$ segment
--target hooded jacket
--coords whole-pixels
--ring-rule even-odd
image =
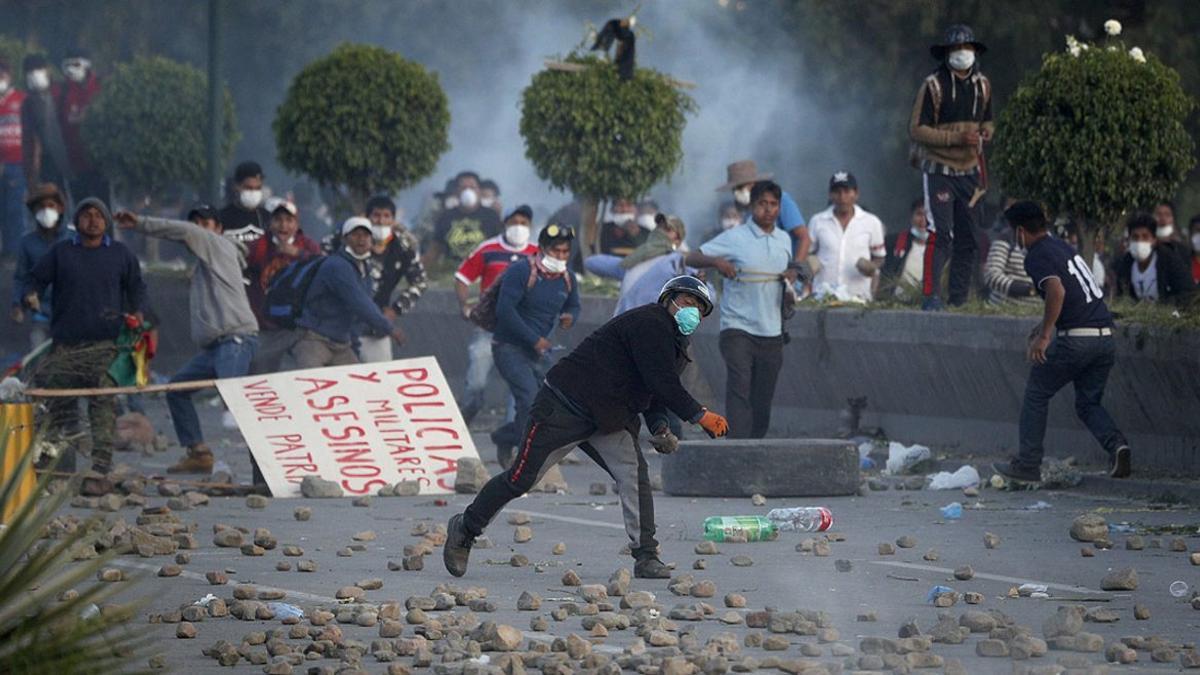
[[[127,247],[111,238],[112,217],[104,203],[95,197],[81,200],[75,211],[73,221],[77,222],[79,214],[88,207],[96,207],[103,214],[107,229],[101,245],[95,248],[86,248],[78,234],[59,241],[38,261],[31,273],[34,290],[40,294],[50,287],[54,295],[54,307],[51,319],[51,335],[56,343],[67,344],[115,340],[120,331],[124,314],[142,311],[146,293],[138,259]]]
[[[256,334],[258,330],[258,323],[249,305],[243,273],[245,266],[243,245],[191,222],[143,217],[138,220],[135,230],[146,235],[182,242],[199,261],[191,276],[189,300],[192,339],[203,348],[225,337]]]

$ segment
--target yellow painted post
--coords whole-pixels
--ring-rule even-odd
[[[0,474],[0,484],[7,482],[20,468],[25,455],[32,450],[34,426],[34,405],[30,403],[2,403],[0,407]],[[37,480],[31,465],[27,464],[23,473],[19,478],[19,483],[10,500],[3,505],[3,511],[0,515],[0,522],[7,522],[36,492]]]

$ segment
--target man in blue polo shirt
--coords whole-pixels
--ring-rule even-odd
[[[794,283],[796,272],[787,269],[793,253],[791,237],[777,225],[783,189],[772,181],[759,181],[751,189],[751,219],[719,235],[688,255],[685,262],[689,267],[714,267],[727,279],[720,302],[721,318],[719,345],[727,370],[726,402],[730,438],[763,438],[769,429],[773,395],[782,363],[783,329],[781,308],[784,278]]]
[[[727,182],[715,188],[717,192],[731,191],[738,213],[743,213],[751,207],[751,189],[756,182],[771,180],[773,173],[759,173],[754,160],[740,160],[727,166]],[[792,238],[795,261],[805,261],[809,254],[811,240],[808,228],[797,203],[787,191],[781,190],[780,206],[777,221],[778,226]]]
[[[1107,379],[1115,361],[1115,343],[1112,333],[1113,319],[1103,299],[1103,292],[1092,276],[1091,269],[1068,243],[1048,235],[1045,217],[1038,203],[1021,200],[1003,213],[1015,232],[1016,241],[1026,250],[1025,269],[1045,303],[1044,318],[1031,334],[1028,355],[1032,364],[1021,413],[1019,453],[1011,462],[993,464],[994,471],[1008,478],[1029,482],[1040,482],[1048,404],[1052,397],[1069,383],[1074,383],[1076,395],[1076,413],[1110,456],[1110,476],[1126,479],[1131,473],[1131,451],[1125,438],[1101,403]]]

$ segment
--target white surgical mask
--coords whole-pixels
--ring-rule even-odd
[[[723,218],[721,221],[721,226],[722,230],[727,230],[731,229],[735,227],[741,223],[740,219],[736,218]]]
[[[508,225],[505,230],[505,239],[511,245],[519,248],[525,246],[529,241],[531,232],[529,227],[525,225]]]
[[[1200,253],[1200,233],[1196,233],[1191,236],[1191,240],[1192,246],[1194,252]]]
[[[449,196],[444,201],[444,208],[447,210],[451,210],[457,208],[460,204],[459,200],[457,196]]]
[[[68,79],[74,82],[79,83],[83,81],[86,77],[87,73],[87,68],[79,65],[73,65],[64,67],[64,73]]]
[[[654,214],[650,214],[642,214],[637,217],[637,224],[642,228],[648,231],[653,231],[656,229],[657,225]]]
[[[43,69],[36,69],[26,74],[26,82],[30,90],[38,92],[44,91],[50,87],[50,79],[47,70]]]
[[[282,238],[277,235],[273,237],[276,245],[285,245],[289,246],[293,244],[295,238],[294,235],[286,238]]]
[[[610,219],[614,224],[623,225],[631,221],[636,217],[634,214],[625,212],[619,213],[615,212],[610,215]]]
[[[53,208],[48,207],[39,210],[34,216],[40,226],[46,229],[50,229],[56,226],[60,217],[59,211]]]
[[[461,191],[459,198],[463,207],[469,208],[476,206],[479,202],[478,194],[474,189],[468,188]]]
[[[361,254],[357,253],[351,248],[348,245],[345,250],[351,257],[355,259],[360,261],[368,259],[372,255],[372,251],[368,248],[365,252]]]
[[[492,208],[495,203],[495,197],[484,197],[480,199],[480,205],[484,208]]]
[[[751,190],[749,187],[744,187],[733,191],[734,201],[741,206],[746,206],[750,204]]]
[[[948,57],[948,63],[952,69],[961,71],[970,69],[975,64],[975,54],[974,50],[966,49],[960,49],[950,53]]]
[[[1136,241],[1130,243],[1129,250],[1136,260],[1140,262],[1144,262],[1150,258],[1153,252],[1153,246],[1152,242]]]
[[[1170,238],[1174,233],[1174,224],[1158,226],[1156,230],[1156,237],[1161,240]]]
[[[263,197],[263,192],[260,188],[259,190],[242,190],[239,194],[239,199],[242,206],[248,209],[255,209],[262,203]]]
[[[549,272],[556,274],[564,273],[567,269],[567,262],[548,255],[543,255],[541,262],[543,267]]]
[[[383,242],[389,240],[392,236],[393,232],[391,227],[387,225],[372,225],[372,235],[375,242]]]
[[[910,231],[915,240],[919,242],[923,242],[927,241],[928,237],[928,230],[922,230],[914,226],[910,228]]]
[[[11,85],[11,82],[9,78],[0,78],[0,95],[7,93]]]

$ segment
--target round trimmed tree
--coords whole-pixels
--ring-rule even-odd
[[[272,125],[281,163],[285,168],[308,175],[322,185],[343,189],[357,212],[361,210],[372,193],[400,191],[432,173],[441,154],[448,150],[449,104],[435,73],[381,47],[344,43],[327,56],[310,63],[295,77]]]
[[[95,164],[113,183],[116,192],[130,202],[159,197],[179,185],[189,185],[201,191],[207,182],[206,151],[206,134],[208,127],[207,76],[199,69],[161,57],[139,58],[132,62],[118,65],[115,72],[105,80],[102,90],[90,107],[82,125],[83,139]],[[224,92],[221,156],[227,162],[238,139],[232,98],[226,88]]]
[[[651,69],[637,68],[631,80],[619,80],[616,65],[592,56],[573,54],[557,67],[538,72],[522,95],[520,129],[528,156],[539,177],[561,190],[568,190],[583,198],[583,241],[589,248],[597,243],[596,212],[599,201],[615,198],[637,198],[674,172],[682,158],[682,135],[688,114],[696,111],[695,101],[666,76]]]
[[[1096,230],[1116,224],[1125,212],[1169,199],[1195,163],[1194,144],[1184,125],[1195,103],[1181,88],[1179,74],[1152,55],[1118,41],[1119,24],[1108,22],[1109,37],[1104,44],[1089,45],[1068,37],[1066,51],[1045,56],[1041,69],[1025,79],[999,116],[992,166],[1010,195],[1041,201],[1053,210],[1074,219],[1081,227],[1080,244],[1086,260],[1091,258]]]

